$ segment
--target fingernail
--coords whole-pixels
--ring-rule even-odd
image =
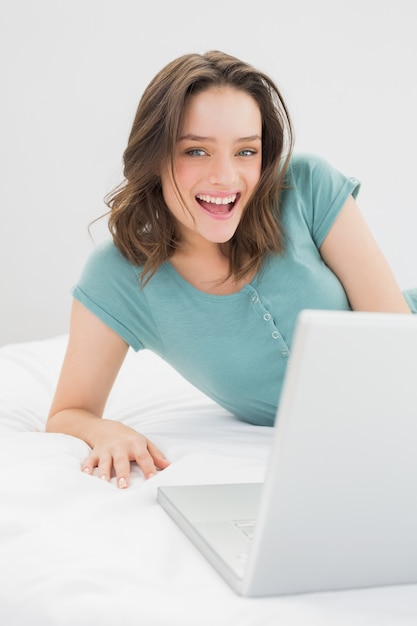
[[[122,489],[127,487],[127,482],[125,478],[124,477],[120,477],[118,480],[118,487]]]
[[[99,477],[100,479],[108,481],[107,480],[107,475],[103,474],[102,473]]]
[[[83,473],[90,474],[90,471],[88,467],[84,468],[83,471],[82,469]]]
[[[148,480],[149,479],[156,476],[156,473],[155,472],[151,472],[148,476]]]

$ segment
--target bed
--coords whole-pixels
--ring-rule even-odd
[[[125,491],[80,471],[80,464],[89,451],[87,444],[71,436],[44,433],[45,420],[68,338],[64,335],[49,339],[8,345],[0,348],[0,503],[0,624],[7,626],[138,626],[276,626],[403,626],[417,624],[417,586],[412,585],[271,598],[245,599],[236,596],[155,501],[157,486],[161,484],[263,480],[273,429],[241,423],[191,386],[158,357],[146,351],[139,354],[130,352],[108,402],[107,416],[139,429],[161,447],[172,462],[170,467],[146,482],[137,467],[132,468],[133,476],[130,488]]]

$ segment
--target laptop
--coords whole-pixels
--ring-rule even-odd
[[[160,486],[156,495],[160,504],[237,593],[243,596],[282,595],[412,583],[417,583],[417,316],[400,314],[305,310],[299,316],[274,430],[264,483],[179,486]]]

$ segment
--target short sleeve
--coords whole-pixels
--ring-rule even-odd
[[[111,240],[97,246],[90,255],[77,283],[72,290],[72,295],[109,327],[118,334],[136,351],[143,348],[142,335],[152,331],[147,303],[140,285],[140,268],[136,268],[124,258]]]
[[[409,306],[411,311],[413,314],[417,314],[417,288],[412,288],[414,289],[408,289],[402,292]]]
[[[289,185],[294,188],[305,220],[310,230],[311,236],[316,246],[320,247],[339,213],[349,196],[357,197],[360,187],[360,182],[354,177],[346,176],[322,158],[316,155],[308,154],[300,154],[293,157],[289,170]]]

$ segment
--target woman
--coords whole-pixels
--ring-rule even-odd
[[[147,87],[140,101],[124,156],[125,181],[107,201],[110,208],[109,226],[114,239],[98,247],[89,259],[74,293],[69,342],[46,430],[79,436],[93,449],[82,468],[108,481],[114,471],[120,488],[129,486],[130,461],[136,461],[147,479],[170,463],[150,440],[125,425],[102,418],[106,401],[129,346],[154,350],[203,391],[240,418],[256,424],[272,425],[298,312],[305,308],[346,309],[410,313],[411,299],[402,294],[382,254],[364,222],[355,202],[360,183],[344,176],[320,158],[310,155],[292,156],[293,139],[290,119],[281,95],[269,77],[237,59],[220,52],[184,55],[164,68]]]

